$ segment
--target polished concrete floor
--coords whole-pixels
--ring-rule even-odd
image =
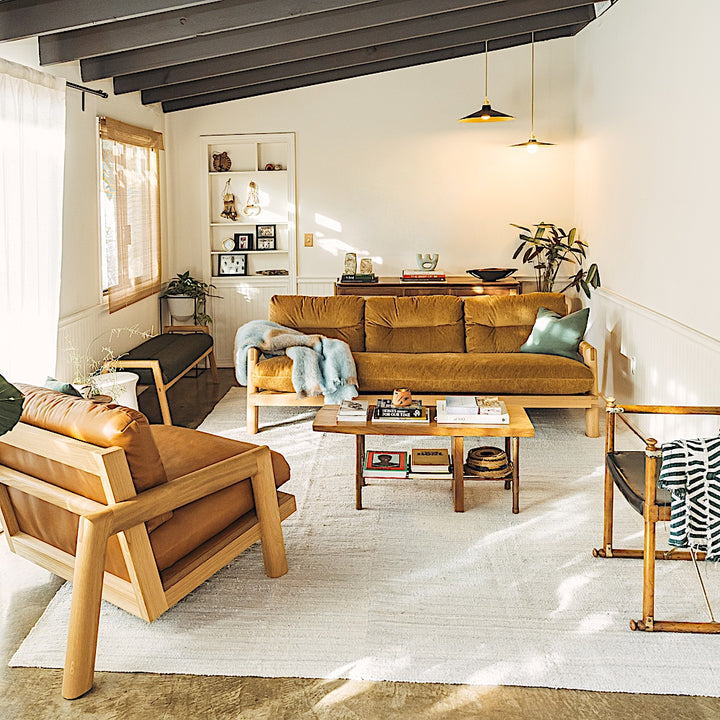
[[[720,698],[634,695],[515,687],[480,687],[449,685],[286,678],[214,677],[128,673],[96,673],[93,691],[73,702],[61,699],[61,670],[7,667],[8,661],[62,583],[58,578],[9,553],[6,543],[0,538],[0,720],[51,720],[93,718],[104,720],[147,718],[154,720],[222,720],[236,718],[251,720],[284,720],[294,718],[313,720],[450,720],[470,718],[499,719],[572,720],[596,718],[624,720],[672,718],[676,720],[717,720],[720,716]],[[182,380],[170,390],[170,404],[176,424],[195,427],[234,381],[231,370],[223,370],[219,387],[210,382],[209,373]],[[140,406],[155,422],[159,421],[159,411],[151,389],[142,394]]]

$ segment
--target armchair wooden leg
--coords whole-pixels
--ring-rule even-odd
[[[278,504],[277,491],[275,484],[273,467],[269,449],[265,447],[264,452],[258,462],[258,471],[251,479],[256,511],[260,525],[262,538],[261,543],[264,562],[267,575],[272,578],[279,577],[287,573],[288,569]]]
[[[600,431],[599,415],[600,411],[599,407],[597,405],[585,410],[586,436],[593,438],[599,437]]]
[[[73,583],[73,587],[62,691],[63,696],[67,699],[74,699],[88,692],[92,687],[93,683],[100,611],[107,539],[107,523],[93,523],[81,516],[79,527]]]
[[[246,421],[248,434],[257,434],[259,426],[259,407],[255,405],[251,405],[248,401],[247,408],[247,419]]]

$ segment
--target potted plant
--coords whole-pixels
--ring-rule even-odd
[[[542,222],[533,226],[534,232],[526,227],[510,223],[521,231],[519,235],[521,242],[513,254],[515,260],[524,251],[522,263],[533,263],[536,273],[537,291],[542,292],[552,292],[561,266],[565,262],[576,264],[579,268],[560,292],[573,288],[577,291],[581,290],[590,298],[591,289],[601,286],[598,265],[593,262],[586,270],[583,266],[587,245],[577,237],[577,229],[572,227],[568,233],[552,223]]]
[[[187,323],[191,321],[196,325],[208,325],[213,321],[206,311],[207,297],[221,297],[211,293],[215,286],[196,279],[191,276],[189,270],[176,275],[167,285],[164,295],[167,299],[170,313],[174,319],[181,323]]]
[[[21,417],[23,402],[23,395],[18,389],[7,381],[4,377],[0,375],[0,436],[12,429],[17,423]]]

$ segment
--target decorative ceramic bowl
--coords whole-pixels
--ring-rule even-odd
[[[467,273],[486,282],[494,282],[505,278],[517,271],[517,268],[484,268],[482,269],[476,269],[466,270]]]

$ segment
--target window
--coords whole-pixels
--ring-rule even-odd
[[[99,123],[101,170],[100,205],[103,291],[107,291],[111,313],[159,291],[161,271],[160,262],[161,244],[160,235],[159,151],[164,149],[161,133],[132,126],[110,118],[100,117]]]

